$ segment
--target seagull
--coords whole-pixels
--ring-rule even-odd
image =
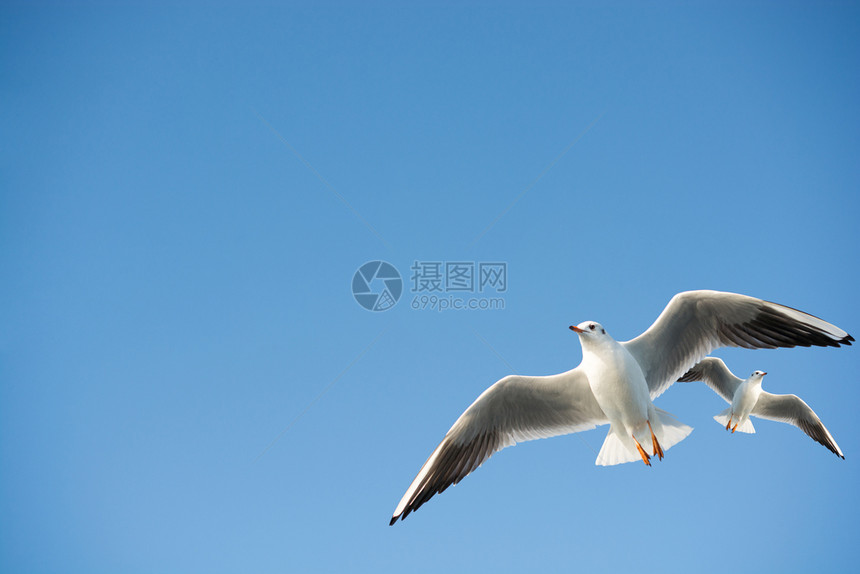
[[[596,465],[613,465],[641,459],[649,467],[652,455],[662,459],[666,450],[683,439],[693,430],[651,402],[707,354],[724,345],[754,349],[803,346],[837,347],[850,344],[855,339],[845,331],[814,316],[789,307],[740,294],[703,290],[676,294],[653,324],[641,335],[624,343],[615,341],[601,324],[590,320],[569,328],[579,335],[583,357],[580,365],[570,371],[550,376],[506,376],[485,390],[460,416],[428,458],[394,510],[390,524],[405,518],[435,495],[463,479],[496,452],[519,442],[573,433],[609,424],[609,431],[596,460]]]
[[[758,370],[754,371],[749,378],[743,380],[733,374],[720,358],[709,357],[704,359],[680,378],[679,382],[703,381],[732,406],[713,418],[731,432],[755,433],[754,427],[749,418],[750,415],[791,424],[799,428],[813,439],[844,460],[844,455],[830,433],[813,410],[801,399],[795,395],[777,395],[762,390],[762,379],[768,373]]]

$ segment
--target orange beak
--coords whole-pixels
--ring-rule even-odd
[[[576,326],[571,325],[569,328],[573,331],[579,334],[584,332],[585,331]]]

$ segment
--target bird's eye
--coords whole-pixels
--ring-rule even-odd
[[[592,323],[589,327],[590,330],[594,330],[595,329],[595,325],[593,324]]]

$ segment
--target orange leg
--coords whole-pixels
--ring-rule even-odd
[[[733,434],[737,428],[738,424],[737,422],[732,428],[731,431]]]
[[[733,413],[730,417],[728,422],[726,426],[726,427],[727,432],[730,428],[733,416]]]
[[[655,435],[651,426],[650,420],[648,422],[649,430],[650,430],[653,447],[653,454],[658,455],[660,461],[664,458],[664,452]]]
[[[651,465],[649,456],[635,437],[635,436],[631,435],[633,439],[641,457],[642,457],[643,461],[646,465],[650,467]]]

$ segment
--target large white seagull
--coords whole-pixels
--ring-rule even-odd
[[[610,429],[597,458],[597,465],[613,465],[640,459],[649,466],[652,455],[662,459],[665,451],[685,438],[692,429],[656,407],[651,402],[706,355],[720,347],[770,348],[850,345],[854,338],[834,325],[796,309],[739,294],[706,290],[685,292],[675,295],[655,322],[642,334],[627,342],[616,342],[601,324],[590,320],[571,327],[579,336],[584,357],[578,367],[553,376],[506,376],[484,391],[457,420],[421,468],[394,511],[390,524],[409,515],[435,495],[463,479],[494,453],[518,442],[572,433],[609,423]]]

